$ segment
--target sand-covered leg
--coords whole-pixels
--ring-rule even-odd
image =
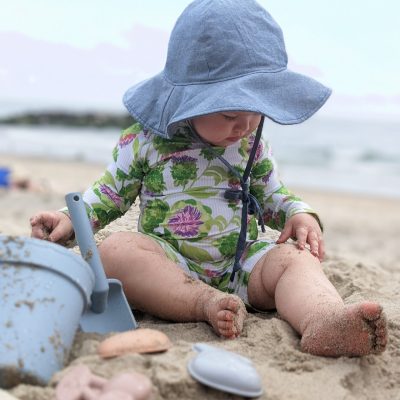
[[[168,259],[162,248],[152,239],[144,235],[125,232],[116,233],[104,240],[99,249],[107,276],[119,279],[123,284],[124,290],[129,302],[137,309],[142,310],[160,318],[175,321],[204,321],[209,323],[218,335],[228,338],[235,338],[242,332],[244,319],[247,314],[245,307],[241,299],[234,295],[224,293],[199,280],[193,278],[178,265]]]
[[[214,329],[217,334],[223,337],[232,339],[238,337],[241,333],[243,329],[243,323],[247,316],[247,312],[244,303],[238,296],[219,292],[217,290],[213,291],[209,290],[207,294],[199,299],[200,305],[203,309],[204,315],[206,320]]]
[[[372,302],[361,302],[333,310],[328,313],[317,313],[311,316],[303,333],[301,341],[301,346],[303,350],[312,354],[326,356],[361,356],[371,354],[378,354],[384,351],[387,343],[387,334],[386,319],[381,307],[379,304]]]
[[[380,305],[374,302],[366,301],[351,305],[345,305],[338,292],[325,275],[317,258],[312,256],[309,251],[299,251],[289,244],[274,247],[256,266],[250,278],[249,287],[249,298],[250,304],[257,308],[266,308],[272,304],[271,299],[274,299],[279,315],[285,320],[302,336],[301,346],[304,351],[317,355],[328,356],[358,356],[381,353],[385,349],[387,341],[387,333],[386,320]]]

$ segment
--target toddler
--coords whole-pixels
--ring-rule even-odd
[[[98,230],[125,213],[139,196],[140,202],[138,232],[121,232],[112,234],[98,247],[107,276],[121,280],[127,297],[132,306],[164,319],[176,321],[207,321],[221,337],[234,338],[240,335],[248,308],[263,311],[275,309],[301,336],[301,346],[304,351],[323,356],[356,356],[383,352],[387,342],[386,322],[380,305],[369,301],[346,305],[322,271],[324,247],[320,222],[315,212],[280,182],[270,146],[261,137],[265,117],[281,124],[301,123],[313,115],[327,100],[331,90],[312,79],[287,69],[287,57],[281,29],[268,13],[254,0],[195,0],[184,11],[177,21],[170,38],[166,65],[161,73],[132,87],[124,96],[124,103],[134,119],[133,125],[124,130],[113,152],[113,160],[103,175],[83,194],[93,229]],[[32,237],[48,239],[61,244],[73,237],[73,228],[66,210],[40,213],[31,218]],[[282,231],[278,241],[257,240],[258,224]],[[289,238],[295,239],[295,244],[286,243]]]

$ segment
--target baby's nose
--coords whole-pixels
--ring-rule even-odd
[[[235,132],[239,133],[237,134],[242,134],[246,132],[250,129],[250,118],[248,117],[240,117],[237,121],[237,123],[235,127]]]

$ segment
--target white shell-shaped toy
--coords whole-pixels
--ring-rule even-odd
[[[197,343],[192,347],[200,353],[194,357],[188,364],[188,370],[191,376],[203,384],[219,390],[238,395],[248,397],[259,397],[263,392],[260,376],[249,359],[229,351],[205,344],[201,343]]]

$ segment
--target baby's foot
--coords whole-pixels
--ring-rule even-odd
[[[371,354],[378,354],[384,351],[387,343],[387,329],[385,316],[380,305],[373,302],[365,302],[346,306],[326,315],[320,316],[311,320],[308,324],[303,334],[301,341],[302,350],[315,355],[328,356],[361,356]]]
[[[224,293],[217,293],[214,295],[208,296],[205,300],[203,305],[204,307],[204,313],[206,320],[214,329],[217,334],[223,337],[231,339],[238,337],[241,333],[243,328],[243,323],[247,316],[247,312],[244,303],[238,296]]]

